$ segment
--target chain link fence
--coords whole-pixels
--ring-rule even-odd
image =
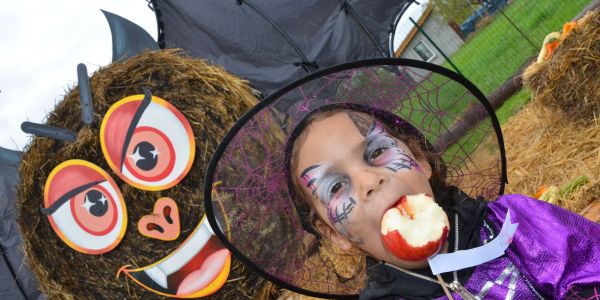
[[[560,31],[564,23],[570,22],[591,0],[485,0],[481,1],[465,0],[420,0],[412,3],[414,14],[406,13],[398,24],[404,24],[404,34],[395,38],[395,56],[421,60],[441,65],[463,75],[477,85],[488,97],[501,87],[504,82],[512,77],[533,57],[537,57],[546,35],[554,31]],[[450,1],[460,12],[453,18],[448,16],[448,5],[441,11],[439,3],[449,5]],[[529,97],[527,90],[517,94],[521,99],[516,101],[526,102]]]

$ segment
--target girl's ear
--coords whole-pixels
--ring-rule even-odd
[[[428,180],[431,179],[432,173],[432,169],[430,164],[426,158],[424,157],[420,158],[418,158],[417,161],[421,169],[426,176]]]
[[[315,225],[318,231],[319,232],[334,245],[341,250],[346,251],[350,250],[353,246],[352,242],[339,233],[321,220],[316,220]]]

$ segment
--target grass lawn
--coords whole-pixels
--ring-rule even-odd
[[[464,76],[474,83],[484,94],[488,95],[514,74],[525,61],[538,53],[544,38],[549,32],[561,30],[564,23],[568,22],[584,7],[591,1],[587,0],[571,0],[567,1],[559,0],[516,0],[503,10],[508,17],[535,44],[535,49],[499,12],[495,15],[493,21],[473,35],[467,40],[462,48],[450,58]],[[530,92],[525,88],[510,98],[496,111],[500,124],[504,124],[510,117],[521,109],[531,98]],[[454,155],[458,152],[472,152],[486,133],[478,128],[468,134],[455,145],[446,150],[445,154]],[[444,67],[451,69],[451,65],[445,62]]]
[[[453,156],[462,156],[473,151],[486,136],[490,134],[493,129],[487,126],[486,125],[477,127],[469,132],[459,141],[446,150],[443,155],[445,160],[447,160]],[[531,92],[526,88],[523,89],[508,99],[500,108],[496,110],[496,114],[501,125],[505,123],[516,113],[528,103],[531,98]],[[490,147],[492,151],[497,151],[496,147]]]
[[[541,47],[543,39],[549,32],[561,30],[564,23],[570,21],[591,0],[571,0],[567,1],[561,0],[514,0],[509,6],[505,8],[504,12],[534,44],[535,48],[499,13],[495,13],[493,21],[470,37],[461,49],[450,58],[459,69],[463,75],[473,82],[487,95],[491,93],[507,79],[516,72],[521,65],[531,56],[537,55]],[[452,68],[447,62],[444,67]]]

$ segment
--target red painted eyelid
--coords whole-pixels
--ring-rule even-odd
[[[67,160],[54,168],[51,172],[47,179],[44,193],[48,195],[48,199],[45,199],[45,207],[49,207],[57,200],[77,186],[82,186],[85,184],[97,181],[103,181],[107,179],[108,173],[96,165],[93,165],[106,174],[103,174],[95,168],[90,167],[92,164],[84,160]]]

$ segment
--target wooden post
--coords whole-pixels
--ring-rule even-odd
[[[436,149],[443,151],[458,141],[461,137],[465,135],[467,131],[473,127],[488,115],[483,106],[477,105],[466,111],[461,120],[454,123],[445,134],[443,134],[435,145]],[[503,105],[505,101],[517,92],[522,88],[522,79],[521,77],[524,70],[536,57],[532,57],[526,61],[512,77],[507,80],[490,95],[488,99],[493,109],[496,110]]]

